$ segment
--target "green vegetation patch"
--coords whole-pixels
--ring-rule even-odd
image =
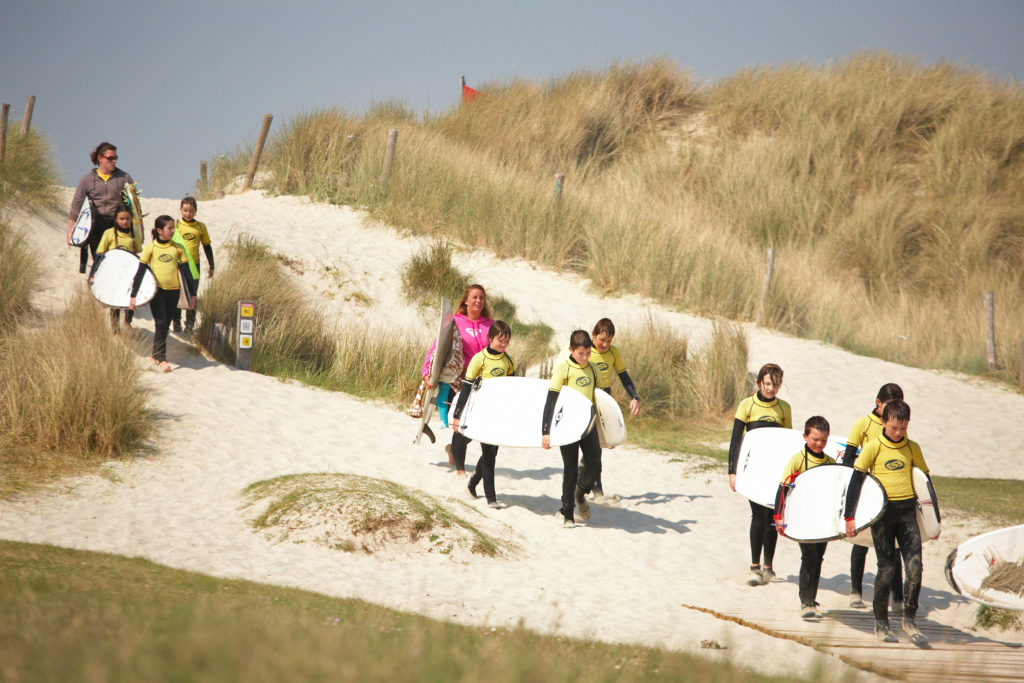
[[[673,681],[734,683],[791,680],[756,676],[730,663],[657,649],[544,636],[519,628],[461,627],[364,603],[238,580],[224,580],[158,565],[145,560],[38,545],[0,541],[0,644],[0,679],[7,681],[249,681],[253,683],[288,681],[486,681],[505,683],[520,681],[590,681],[645,682],[656,678]]]
[[[991,522],[998,527],[1024,524],[1024,507],[1020,503],[1024,498],[1024,481],[1018,480],[991,479],[933,476],[933,483],[943,517],[955,511]]]
[[[252,484],[242,494],[252,512],[252,526],[264,536],[278,542],[286,540],[296,543],[310,542],[348,552],[427,552],[447,554],[459,549],[492,557],[508,554],[516,549],[513,543],[485,533],[463,516],[471,514],[483,519],[472,507],[447,503],[425,493],[393,482],[348,474],[306,474],[285,476]]]

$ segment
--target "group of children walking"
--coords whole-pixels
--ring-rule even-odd
[[[213,249],[206,225],[195,219],[198,211],[197,200],[188,195],[180,201],[181,219],[177,221],[167,214],[155,218],[151,241],[143,247],[133,231],[131,210],[124,204],[117,209],[114,226],[104,232],[99,240],[89,278],[91,284],[104,254],[115,249],[123,249],[139,256],[140,264],[132,283],[130,303],[124,318],[124,326],[130,328],[136,306],[136,298],[147,269],[152,272],[157,284],[156,294],[149,303],[154,323],[152,361],[162,372],[170,372],[171,368],[166,355],[167,338],[170,330],[190,336],[194,331],[199,274],[199,250],[201,244],[207,259],[210,278],[214,271]],[[111,308],[111,321],[115,334],[119,331],[121,309]],[[181,324],[181,308],[186,309],[184,330]]]
[[[871,535],[878,562],[872,603],[876,637],[883,642],[897,642],[889,620],[889,593],[893,593],[893,616],[902,617],[902,629],[915,645],[928,642],[915,623],[922,578],[922,541],[916,517],[916,497],[912,480],[913,467],[929,472],[919,446],[906,437],[911,408],[904,402],[902,389],[896,384],[884,384],[877,393],[874,410],[856,422],[849,435],[845,451],[839,455],[842,463],[854,469],[847,491],[844,515],[846,537],[856,536],[854,520],[864,479],[869,474],[879,480],[888,500],[883,516],[871,526]],[[757,375],[757,392],[740,403],[736,413],[729,454],[729,485],[735,491],[737,463],[744,432],[765,427],[792,427],[791,407],[777,396],[784,373],[776,364],[765,364]],[[751,562],[747,583],[753,586],[767,583],[776,576],[773,566],[777,535],[773,522],[773,509],[751,502],[750,540]],[[831,430],[825,417],[814,415],[804,423],[804,448],[790,458],[781,473],[775,508],[779,509],[785,488],[802,472],[825,463],[836,463],[836,459],[824,452]],[[816,598],[827,542],[802,543],[798,593],[802,618],[820,617]],[[863,607],[862,586],[867,547],[854,545],[851,554],[851,607]],[[900,558],[907,568],[905,588],[900,573]]]

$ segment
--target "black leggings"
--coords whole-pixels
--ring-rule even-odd
[[[87,266],[90,253],[91,253],[94,265],[96,261],[96,251],[104,233],[108,229],[114,227],[115,223],[114,218],[102,216],[97,214],[92,217],[92,225],[89,236],[86,242],[80,246],[80,272],[83,273],[87,272]]]
[[[868,546],[853,545],[851,556],[851,578],[852,592],[862,596],[863,590],[863,578],[865,569]],[[891,586],[893,600],[900,602],[904,600],[903,581],[903,571],[901,563],[897,562],[894,567],[895,572]]]
[[[171,320],[174,312],[177,308],[177,304],[180,293],[178,289],[162,289],[158,288],[154,297],[150,302],[151,313],[154,321],[153,359],[159,362],[166,361],[166,341]]]
[[[801,559],[799,578],[799,595],[801,606],[814,606],[820,578],[821,567],[827,546],[827,542],[819,543],[800,543]]]
[[[475,473],[470,477],[469,486],[473,489],[482,480],[484,487],[485,496],[488,503],[496,502],[496,494],[494,480],[494,476],[495,464],[498,447],[494,445],[481,443],[482,454],[477,463]]]
[[[889,502],[881,520],[872,525],[872,537],[878,561],[878,568],[873,597],[873,608],[876,621],[887,621],[890,589],[894,579],[895,567],[902,557],[906,572],[904,595],[904,617],[913,619],[916,615],[922,578],[922,544],[916,516],[916,499]]]
[[[594,428],[579,441],[560,447],[564,470],[563,475],[561,501],[561,512],[566,519],[574,519],[575,491],[578,486],[585,491],[592,487],[595,478],[592,473],[600,473],[600,443],[596,428]],[[578,459],[581,452],[584,465],[582,469],[578,466]]]
[[[751,510],[751,519],[749,532],[751,553],[751,565],[757,565],[761,563],[761,555],[763,550],[764,566],[772,567],[778,537],[776,530],[772,523],[774,513],[773,509],[749,501]]]

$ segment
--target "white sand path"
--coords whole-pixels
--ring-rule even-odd
[[[248,484],[276,476],[307,472],[344,472],[392,480],[440,496],[460,496],[463,483],[447,471],[441,446],[410,444],[415,422],[393,408],[233,369],[201,358],[173,337],[169,350],[174,373],[144,375],[161,413],[157,436],[146,456],[106,465],[102,473],[62,482],[49,492],[0,503],[0,537],[143,557],[175,567],[352,597],[455,622],[501,627],[519,624],[539,631],[658,646],[729,658],[768,673],[827,671],[830,679],[851,672],[864,679],[873,678],[808,647],[686,609],[682,603],[723,611],[743,609],[754,619],[759,611],[797,604],[798,547],[781,539],[775,564],[780,580],[755,589],[743,585],[748,557],[746,500],[728,490],[724,472],[694,470],[692,459],[680,461],[627,445],[605,454],[605,489],[622,496],[618,507],[596,506],[590,524],[566,531],[555,518],[562,467],[557,451],[503,449],[498,457],[497,489],[509,509],[493,512],[477,501],[484,529],[513,540],[521,549],[510,558],[494,559],[464,554],[370,556],[260,538],[248,527],[240,493]],[[953,374],[917,370],[850,354],[828,346],[749,327],[752,369],[771,360],[787,369],[783,396],[792,402],[796,421],[820,412],[841,432],[870,407],[878,385],[891,380],[902,384],[914,409],[912,428],[935,474],[1024,478],[1024,463],[1014,459],[983,469],[972,445],[988,424],[1007,428],[986,438],[985,456],[1012,453],[1013,436],[1024,423],[1024,398],[1006,390]],[[254,193],[201,203],[199,218],[209,224],[216,249],[240,232],[251,232],[300,264],[302,282],[342,324],[425,328],[424,313],[402,302],[400,268],[426,241],[365,223],[361,213],[295,198],[266,198]],[[709,322],[662,308],[639,297],[601,298],[587,294],[586,283],[574,276],[477,254],[456,256],[457,265],[517,305],[522,320],[542,320],[561,330],[609,315],[621,329],[652,314],[701,340],[707,335]],[[983,529],[963,520],[947,519],[942,539],[926,545],[921,617],[966,630],[976,606],[952,594],[942,575],[942,562],[954,546]],[[38,252],[57,259],[41,304],[57,308],[84,279],[76,273],[77,253],[60,247],[65,226],[58,215],[23,221]],[[826,555],[819,600],[826,609],[847,607],[849,546],[834,542]],[[177,201],[143,198],[150,221],[158,213],[177,215]],[[715,639],[729,648],[719,651],[700,649],[702,639]]]

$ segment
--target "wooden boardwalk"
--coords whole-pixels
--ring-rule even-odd
[[[1024,681],[1024,649],[1019,642],[1002,642],[919,617],[915,620],[919,629],[930,641],[924,646],[914,646],[903,632],[897,629],[899,620],[891,620],[900,643],[881,643],[874,636],[874,620],[870,608],[859,610],[831,610],[819,619],[805,620],[787,610],[774,609],[751,618],[749,610],[720,612],[683,603],[686,607],[778,637],[793,640],[837,657],[849,665],[890,678],[923,683],[994,681]]]

